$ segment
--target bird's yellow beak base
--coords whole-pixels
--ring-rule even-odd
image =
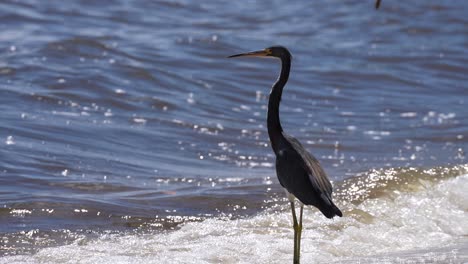
[[[270,49],[265,49],[263,50],[255,51],[244,53],[233,55],[232,55],[227,58],[240,57],[246,56],[253,57],[263,57],[270,56],[272,52],[271,51]]]

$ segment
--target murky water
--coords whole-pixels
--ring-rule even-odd
[[[289,208],[275,176],[274,161],[266,130],[266,108],[269,90],[281,66],[276,60],[248,59],[229,60],[225,56],[280,44],[289,48],[294,57],[290,79],[283,96],[281,114],[284,130],[296,137],[319,159],[335,185],[337,203],[345,212],[345,218],[331,221],[323,218],[313,209],[306,210],[303,258],[319,262],[339,262],[419,260],[426,262],[467,261],[468,246],[466,176],[467,172],[468,124],[466,105],[468,98],[468,4],[462,1],[383,2],[380,11],[374,11],[372,1],[133,1],[117,0],[110,3],[87,1],[60,2],[32,1],[3,1],[0,6],[0,246],[1,262],[64,262],[60,252],[68,252],[71,261],[96,262],[116,262],[174,260],[183,264],[195,259],[201,262],[250,263],[252,254],[259,263],[290,260],[292,248]],[[239,251],[233,252],[229,245],[238,245]]]

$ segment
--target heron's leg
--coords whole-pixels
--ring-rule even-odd
[[[300,259],[300,254],[301,242],[302,228],[302,224],[303,208],[304,206],[301,202],[300,207],[300,211],[298,227],[297,244],[298,259]]]
[[[294,201],[292,201],[290,202],[291,206],[293,219],[294,237],[294,254],[293,263],[295,264],[299,264],[299,260],[298,241],[298,224],[295,209]]]

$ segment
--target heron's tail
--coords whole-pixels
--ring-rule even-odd
[[[327,196],[322,194],[322,199],[323,203],[319,206],[318,207],[321,212],[328,218],[332,218],[335,216],[337,216],[342,217],[343,215],[341,211],[333,202],[331,198]]]

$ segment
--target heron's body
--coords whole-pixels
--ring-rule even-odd
[[[333,203],[331,199],[332,187],[329,180],[317,159],[306,150],[297,139],[286,134],[283,130],[280,122],[279,113],[279,105],[284,87],[289,78],[289,74],[291,65],[291,56],[288,50],[282,47],[274,47],[280,50],[282,66],[280,75],[276,83],[272,87],[269,99],[267,121],[268,132],[271,144],[276,157],[276,166],[277,176],[281,185],[286,191],[294,196],[305,205],[312,205],[318,208],[326,217],[331,218],[336,215],[341,216],[341,212]]]
[[[303,205],[311,205],[317,207],[327,218],[331,218],[337,215],[342,216],[341,212],[334,204],[331,197],[332,191],[332,187],[318,161],[308,152],[304,148],[297,139],[284,134],[286,147],[279,150],[276,154],[276,169],[278,178],[280,183],[286,190],[300,201]]]
[[[335,216],[342,216],[342,212],[335,205],[332,200],[332,186],[327,176],[316,158],[306,151],[306,150],[297,139],[284,133],[280,122],[279,113],[279,106],[284,86],[288,80],[291,64],[291,55],[286,48],[279,46],[275,46],[260,51],[245,53],[231,56],[229,57],[248,56],[252,56],[275,57],[281,59],[282,64],[280,76],[272,88],[269,99],[267,121],[268,132],[272,148],[276,156],[276,170],[279,182],[282,186],[286,190],[291,201],[295,233],[294,250],[294,263],[299,263],[300,246],[300,242],[302,226],[302,213],[303,205],[311,205],[316,207],[328,218],[332,218]],[[294,204],[294,196],[302,203],[300,207],[300,218],[299,223],[297,222]]]

